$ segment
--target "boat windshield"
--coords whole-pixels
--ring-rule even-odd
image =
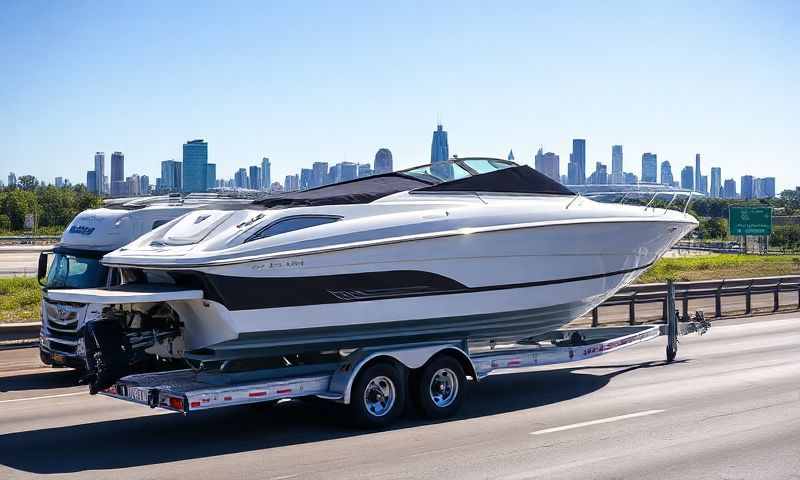
[[[519,166],[513,162],[496,159],[486,158],[466,158],[464,159],[457,159],[444,162],[437,162],[430,164],[401,171],[400,173],[418,178],[422,180],[431,182],[438,183],[460,179],[513,167]]]
[[[53,260],[47,275],[46,288],[59,289],[86,288],[92,288],[104,286],[107,280],[108,268],[102,265],[99,258],[90,258],[71,255],[60,253],[55,253]]]

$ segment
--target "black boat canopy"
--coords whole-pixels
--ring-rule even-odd
[[[454,180],[449,180],[439,177],[442,170],[430,165],[357,179],[297,192],[292,192],[258,200],[252,203],[268,208],[285,208],[294,207],[369,203],[385,196],[405,191],[430,192],[448,192],[463,191],[533,194],[574,195],[574,193],[562,185],[528,166],[520,166],[504,160],[486,159],[454,159],[445,163],[452,165],[452,171],[447,174],[461,177]],[[494,169],[484,172],[488,165]]]

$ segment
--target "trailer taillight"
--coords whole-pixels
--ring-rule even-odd
[[[184,410],[184,404],[182,399],[181,398],[173,397],[169,397],[168,401],[170,408],[176,409],[181,411]]]

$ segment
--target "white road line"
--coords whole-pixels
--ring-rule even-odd
[[[530,433],[530,435],[539,435],[574,429],[593,425],[609,423],[627,419],[641,417],[661,413],[666,410],[648,410],[619,416],[611,417],[568,425],[535,431]]]
[[[15,399],[7,400],[0,400],[0,403],[7,403],[27,401],[45,399],[64,397],[74,396],[81,395],[87,395],[89,392],[73,392],[75,393],[70,393],[51,395],[35,397],[31,397]]]

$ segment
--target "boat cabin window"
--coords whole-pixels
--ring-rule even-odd
[[[278,220],[266,226],[247,239],[246,242],[252,241],[298,230],[334,222],[340,220],[340,217],[328,216],[312,216],[296,216]]]

